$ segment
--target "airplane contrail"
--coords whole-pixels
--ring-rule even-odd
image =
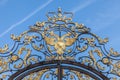
[[[95,1],[93,0],[92,1],[88,1],[85,3],[77,7],[76,7],[71,11],[74,13],[78,12],[78,11],[83,9],[87,7],[93,3]]]
[[[0,35],[1,38],[3,36],[10,31],[17,26],[21,24],[27,20],[39,11],[44,8],[52,2],[54,0],[50,0],[44,4],[43,5],[38,7],[36,10],[29,14],[24,18],[18,22],[12,25],[6,30],[1,34]]]

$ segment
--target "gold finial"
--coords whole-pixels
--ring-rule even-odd
[[[58,17],[62,17],[62,9],[60,8],[58,8]],[[61,19],[60,18],[60,20],[61,20]]]
[[[73,16],[72,12],[62,12],[62,9],[60,8],[59,7],[57,12],[48,12],[46,16],[48,17],[48,21],[56,22],[59,21],[67,22],[72,20],[72,16]],[[68,15],[70,16],[67,16]]]
[[[62,13],[62,9],[59,7],[58,9],[58,13]]]

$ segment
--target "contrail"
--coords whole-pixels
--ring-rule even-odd
[[[77,7],[76,7],[71,11],[74,13],[78,12],[78,11],[83,9],[87,7],[93,3],[95,1],[93,0],[92,1],[88,1],[85,3]]]
[[[39,11],[44,8],[54,0],[50,0],[44,4],[43,5],[38,7],[36,10],[29,14],[24,18],[20,21],[12,25],[0,35],[1,38],[3,36],[10,31],[17,26],[21,24],[27,20]]]

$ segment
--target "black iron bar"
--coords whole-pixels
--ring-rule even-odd
[[[58,64],[58,80],[62,80],[63,75],[62,77],[63,74],[61,73],[63,73],[62,70],[63,72],[62,67],[59,62]]]

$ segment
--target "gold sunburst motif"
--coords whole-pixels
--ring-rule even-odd
[[[54,47],[56,51],[59,55],[63,54],[66,49],[67,46],[71,46],[76,40],[77,36],[77,33],[76,36],[73,38],[66,38],[71,36],[71,33],[69,33],[65,34],[61,37],[56,34],[55,35],[53,31],[51,31],[50,34],[51,38],[44,35],[46,34],[43,34],[43,36],[45,40],[48,45],[54,46]]]

